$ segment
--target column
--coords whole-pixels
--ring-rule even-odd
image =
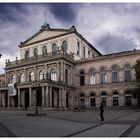
[[[16,82],[19,82],[19,78],[17,72],[17,70],[15,70]]]
[[[2,96],[2,104],[4,108],[5,106],[5,95],[3,91]]]
[[[0,109],[1,107],[2,101],[1,94],[1,90],[0,92]]]
[[[124,106],[125,104],[125,95],[123,94],[123,90],[121,90],[119,96],[119,106]]]
[[[57,80],[60,81],[60,77],[59,72],[60,74],[59,62],[57,62]]]
[[[46,106],[45,105],[45,95],[44,88],[46,87],[42,87],[42,107]]]
[[[61,62],[61,82],[63,82],[63,62]]]
[[[65,71],[66,67],[64,62],[63,64],[63,80],[65,84],[66,82],[66,76]]]
[[[28,78],[27,74],[27,71],[25,67],[24,70],[25,81],[28,81],[27,76]]]
[[[32,105],[32,90],[30,86],[29,91],[29,106],[31,109]]]
[[[49,98],[48,94],[49,90],[47,85],[46,88],[46,99],[45,97],[46,101],[46,107],[50,106],[49,105],[49,100],[48,102]]]
[[[54,90],[54,107],[57,107],[57,96],[58,98],[57,92],[58,91]]]
[[[21,103],[20,94],[20,89],[16,90],[18,91],[18,106],[19,108]]]
[[[37,80],[38,76],[36,66],[34,66],[34,80]]]
[[[49,91],[50,97],[50,107],[52,107],[52,87],[50,85],[50,93]]]
[[[25,105],[25,91],[23,91],[22,94],[22,104],[24,108]]]
[[[63,88],[62,90],[62,106],[65,107],[66,107],[66,92]]]
[[[8,107],[10,107],[10,96],[8,94]]]
[[[70,76],[70,85],[72,85],[73,81],[73,69],[71,65]]]
[[[73,109],[74,105],[74,95],[72,91],[71,93],[71,106]]]
[[[63,89],[59,88],[59,106],[61,109],[62,105],[62,90]]]

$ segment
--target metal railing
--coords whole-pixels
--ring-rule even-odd
[[[20,65],[28,64],[36,62],[40,62],[43,61],[48,60],[59,57],[65,57],[66,59],[73,60],[74,58],[73,54],[68,54],[68,53],[61,50],[60,49],[59,51],[48,53],[40,55],[38,55],[31,57],[18,60],[16,58],[16,61],[14,61],[10,62],[10,60],[6,61],[6,68]]]

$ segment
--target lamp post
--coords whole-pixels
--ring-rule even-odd
[[[37,91],[40,86],[40,81],[34,81],[32,84],[33,89],[35,93],[36,98],[35,109],[35,113],[29,113],[26,115],[31,116],[43,116],[47,114],[43,113],[40,113],[39,115],[38,111],[37,98]]]
[[[39,81],[35,81],[32,83],[32,87],[33,87],[35,91],[36,101],[35,114],[38,115],[38,108],[37,105],[38,107],[37,102],[37,90],[39,86],[40,88],[40,82]]]

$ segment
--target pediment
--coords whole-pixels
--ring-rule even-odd
[[[63,34],[70,32],[66,30],[67,31],[63,31],[59,30],[61,31],[57,30],[44,30],[42,31],[41,31],[36,34],[30,38],[28,39],[24,42],[23,43],[25,47],[26,45],[31,44],[37,42],[41,40],[47,39],[48,37],[48,39],[56,36],[56,37]]]

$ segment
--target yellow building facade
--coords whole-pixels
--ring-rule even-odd
[[[41,28],[40,31],[25,41],[20,43],[19,47],[20,51],[20,59],[16,58],[15,61],[6,60],[5,74],[0,75],[0,108],[9,108],[26,109],[33,110],[36,104],[45,110],[60,109],[73,109],[77,107],[92,108],[97,107],[102,101],[105,107],[122,106],[134,106],[138,105],[137,100],[133,98],[132,94],[130,93],[130,89],[135,88],[137,84],[136,82],[134,66],[136,63],[136,61],[140,59],[140,51],[136,50],[118,53],[113,54],[103,55],[93,46],[80,34],[79,34],[74,26],[68,29],[54,29],[50,28],[48,24],[44,24]]]

